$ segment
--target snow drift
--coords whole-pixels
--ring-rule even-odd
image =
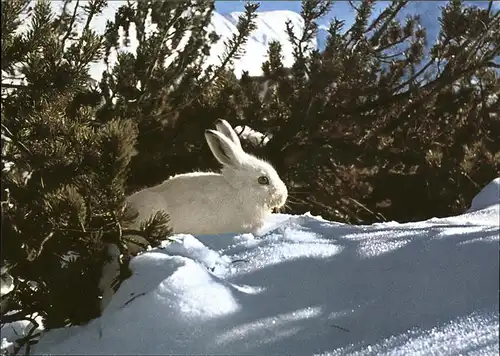
[[[500,200],[500,177],[495,179],[486,186],[473,198],[471,206],[469,212],[480,210],[485,208],[499,204]]]
[[[307,214],[300,216],[275,214],[258,236],[252,234],[209,236],[176,235],[177,241],[142,254],[132,260],[133,276],[124,282],[100,318],[82,326],[50,331],[43,335],[35,351],[46,354],[203,354],[398,355],[498,355],[499,225],[499,203],[491,204],[493,189],[487,188],[490,194],[482,193],[475,198],[477,209],[462,215],[404,224],[389,222],[360,227],[332,222]],[[490,186],[499,186],[496,179]]]

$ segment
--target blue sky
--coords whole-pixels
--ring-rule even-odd
[[[438,7],[447,1],[433,1],[418,1],[410,2],[408,9],[401,14],[403,17],[408,12],[417,12],[421,14],[424,27],[431,29],[433,36],[438,26],[437,17],[439,13]],[[335,1],[331,11],[318,23],[327,25],[334,16],[345,21],[345,30],[354,22],[355,12],[351,7],[347,1]],[[300,13],[301,7],[301,1],[260,1],[259,11],[286,10],[294,11]],[[216,11],[223,14],[235,11],[244,11],[244,7],[245,1],[230,1],[216,0]],[[391,1],[376,1],[374,12],[372,16],[376,17],[378,13],[391,3]]]
[[[300,13],[301,7],[301,1],[260,1],[259,11],[288,10]],[[352,9],[350,9],[347,1],[340,1],[335,4],[332,12],[327,16],[323,22],[327,23],[329,18],[333,17],[333,12],[339,18],[345,19],[347,21],[353,18]],[[244,11],[244,7],[245,1],[230,1],[216,0],[216,11],[222,14],[235,11]]]
[[[259,11],[285,10],[289,10],[297,12],[300,12],[301,6],[301,1],[261,1]],[[220,13],[224,13],[236,11],[243,11],[245,1],[228,1],[216,0],[216,11]]]
[[[285,10],[289,10],[297,12],[300,12],[301,6],[301,1],[270,1],[260,1],[260,6],[259,11]],[[245,1],[232,1],[216,0],[216,11],[220,13],[224,13],[236,11],[243,11]],[[341,18],[345,15],[349,16],[352,12],[347,1],[335,1],[332,13],[329,15],[334,15],[333,12],[337,17]],[[434,7],[445,4],[448,1],[440,1],[432,0],[430,1],[414,1],[409,4],[416,8],[426,8],[430,5],[435,5],[431,7]],[[391,3],[389,1],[378,1],[375,8],[382,8]],[[465,1],[465,3],[474,3],[486,6],[488,1]]]
[[[446,1],[414,1],[409,4],[409,10],[419,12],[425,18],[422,20],[430,20],[437,24],[437,17],[439,13],[439,6],[446,3]],[[347,1],[335,1],[331,11],[320,23],[327,24],[332,17],[336,17],[345,21],[347,27],[354,21],[355,13]],[[301,1],[260,1],[259,11],[286,10],[294,11],[299,13],[301,9]],[[245,1],[230,1],[216,0],[216,11],[222,14],[237,11],[244,11],[244,7]],[[384,8],[391,3],[389,1],[378,1],[375,6],[374,17]]]
[[[439,0],[441,1],[432,0],[430,1],[410,1],[406,8],[402,10],[399,16],[400,20],[409,14],[420,14],[422,26],[427,30],[429,41],[433,42],[437,35],[440,28],[438,19],[441,11],[440,7],[446,4],[449,1]],[[331,18],[335,17],[345,21],[345,30],[354,22],[355,13],[347,1],[338,0],[334,2],[332,9],[319,23],[327,25]],[[301,7],[301,1],[260,1],[259,11],[286,10],[290,10],[300,13]],[[244,7],[245,1],[230,1],[216,0],[216,11],[223,14],[235,11],[244,11]],[[390,1],[377,1],[375,7],[374,13],[372,15],[373,18],[388,5],[392,2]],[[488,1],[465,1],[465,5],[474,4],[483,8],[487,7]],[[494,9],[500,9],[500,1],[494,1]]]
[[[259,1],[260,3],[259,11],[285,10],[289,10],[297,12],[300,12],[301,8],[301,1]],[[353,10],[352,9],[347,1],[335,1],[331,12],[326,17],[326,19],[330,18],[334,16],[346,20],[354,16]],[[220,13],[226,13],[236,11],[244,11],[244,7],[245,1],[232,1],[216,0],[216,11]],[[416,9],[428,8],[430,4],[434,8],[447,2],[445,1],[437,1],[416,1],[410,4]],[[375,8],[375,13],[389,5],[391,1],[377,1]]]
[[[432,1],[411,1],[408,6],[411,10],[421,13],[422,12],[426,15],[431,15],[434,21],[439,14],[439,7],[447,3],[447,1],[440,0],[442,1],[430,0]],[[259,11],[288,10],[300,12],[301,8],[301,1],[268,1],[259,1],[260,3]],[[347,1],[335,1],[331,12],[326,17],[324,21],[326,22],[334,16],[347,22],[353,21],[354,13]],[[232,1],[216,0],[216,11],[222,14],[237,11],[244,11],[244,7],[245,1]],[[382,9],[389,5],[391,1],[377,1],[375,8],[375,13],[378,13]],[[465,1],[466,4],[474,3],[481,7],[487,7],[487,1]],[[499,9],[500,7],[500,2],[494,2],[494,8]]]

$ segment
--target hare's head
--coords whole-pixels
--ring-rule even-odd
[[[281,208],[285,204],[288,194],[286,186],[279,176],[275,169],[268,163],[258,158],[243,151],[238,136],[227,121],[220,119],[215,122],[218,131],[212,130],[205,130],[205,136],[208,144],[214,156],[223,166],[222,173],[227,180],[229,185],[236,189],[240,195],[250,204],[254,204],[265,209]]]

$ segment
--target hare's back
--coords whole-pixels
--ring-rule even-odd
[[[148,218],[158,210],[162,210],[169,214],[171,226],[174,232],[193,233],[205,233],[209,230],[211,225],[225,223],[224,219],[235,214],[235,209],[230,208],[231,212],[224,211],[228,209],[227,204],[228,187],[225,178],[219,174],[208,172],[193,172],[174,176],[159,185],[137,192],[128,198],[128,203],[140,213],[136,222]],[[235,193],[231,191],[229,202],[234,201]]]
[[[130,208],[139,214],[136,221],[142,221],[148,218],[152,215],[161,210],[168,211],[167,203],[163,195],[159,194],[155,191],[148,189],[143,190],[133,194],[127,198],[127,203]]]
[[[163,195],[170,205],[174,204],[179,206],[183,202],[199,201],[216,198],[223,189],[227,189],[227,184],[224,177],[220,174],[209,172],[191,172],[193,173],[180,174],[172,177],[163,183],[161,190]]]

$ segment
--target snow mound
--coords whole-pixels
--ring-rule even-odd
[[[500,177],[495,179],[487,185],[473,198],[471,206],[468,212],[480,210],[493,205],[500,204]]]
[[[308,214],[297,216],[274,214],[259,234],[205,236],[177,235],[175,242],[147,252],[131,260],[133,276],[122,284],[101,317],[83,326],[45,332],[35,350],[37,354],[206,354],[389,355],[498,355],[498,288],[498,234],[499,206],[494,206],[449,218],[402,224],[394,222],[355,226],[331,222]]]

